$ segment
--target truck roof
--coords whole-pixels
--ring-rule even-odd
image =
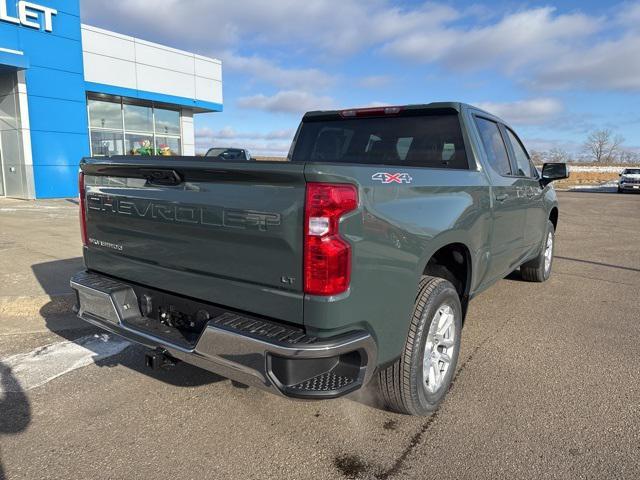
[[[385,105],[373,107],[355,108],[348,108],[337,110],[329,110],[309,111],[303,116],[303,120],[312,118],[325,117],[341,116],[346,112],[354,112],[363,111],[374,112],[379,109],[382,114],[385,109],[394,108],[399,108],[403,110],[422,111],[420,110],[439,111],[453,111],[460,113],[465,110],[474,110],[485,114],[498,120],[503,123],[505,123],[502,119],[491,113],[469,104],[461,102],[454,102],[448,101],[446,102],[433,102],[425,104],[414,104],[387,106]]]

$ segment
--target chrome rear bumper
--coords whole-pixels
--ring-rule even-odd
[[[160,349],[175,358],[244,384],[261,388],[287,396],[302,398],[336,398],[359,388],[370,381],[376,366],[376,344],[368,332],[358,331],[326,339],[310,338],[300,329],[283,324],[233,312],[224,312],[210,319],[193,346],[185,346],[160,335],[141,330],[137,326],[143,318],[134,286],[106,276],[91,272],[80,272],[71,279],[71,286],[77,293],[79,318],[108,331],[153,349]]]

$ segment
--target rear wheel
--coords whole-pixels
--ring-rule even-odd
[[[455,371],[459,352],[462,321],[462,310],[458,294],[453,285],[445,279],[425,276],[420,282],[409,331],[405,346],[399,360],[379,373],[379,384],[382,397],[387,407],[395,412],[414,415],[427,415],[436,409],[448,390]]]
[[[544,244],[539,255],[534,259],[523,264],[520,268],[522,278],[528,281],[535,282],[544,282],[550,277],[554,254],[555,242],[555,230],[553,224],[548,220]]]

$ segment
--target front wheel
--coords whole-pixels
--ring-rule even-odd
[[[382,397],[387,407],[395,412],[413,415],[426,415],[435,410],[446,394],[455,372],[459,352],[462,321],[462,310],[458,293],[452,284],[445,279],[425,276],[420,282],[408,335],[404,348],[399,360],[379,373],[379,384]]]
[[[545,282],[550,276],[554,257],[555,239],[555,229],[552,222],[548,221],[545,236],[544,244],[539,254],[536,258],[525,263],[520,268],[522,278],[528,281],[535,282]]]

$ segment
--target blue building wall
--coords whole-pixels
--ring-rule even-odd
[[[52,31],[45,31],[44,13],[38,12],[40,29],[17,24],[19,0],[0,0],[7,3],[7,16],[17,18],[13,21],[0,20],[0,72],[23,70],[26,81],[34,192],[36,198],[72,197],[77,195],[77,173],[80,159],[90,154],[86,93],[95,92],[141,99],[184,107],[196,112],[222,111],[222,104],[202,100],[85,81],[83,62],[82,33],[80,14],[80,0],[30,0],[29,12],[38,11],[33,4],[58,10],[52,18]],[[27,167],[27,175],[31,175],[31,170]]]
[[[196,113],[201,112],[223,112],[223,104],[177,96],[141,90],[85,81],[85,88],[87,92],[101,93],[106,94],[156,102],[168,104],[172,104],[190,108]]]
[[[40,14],[42,28],[38,30],[30,27],[0,22],[0,47],[23,51],[28,64],[25,73],[27,87],[35,192],[37,198],[68,197],[77,195],[77,171],[80,158],[89,154],[88,124],[84,83],[79,0],[36,0],[38,4],[56,9],[57,13],[53,18],[53,32],[44,32],[44,21]],[[8,15],[17,16],[17,1],[7,1]]]

